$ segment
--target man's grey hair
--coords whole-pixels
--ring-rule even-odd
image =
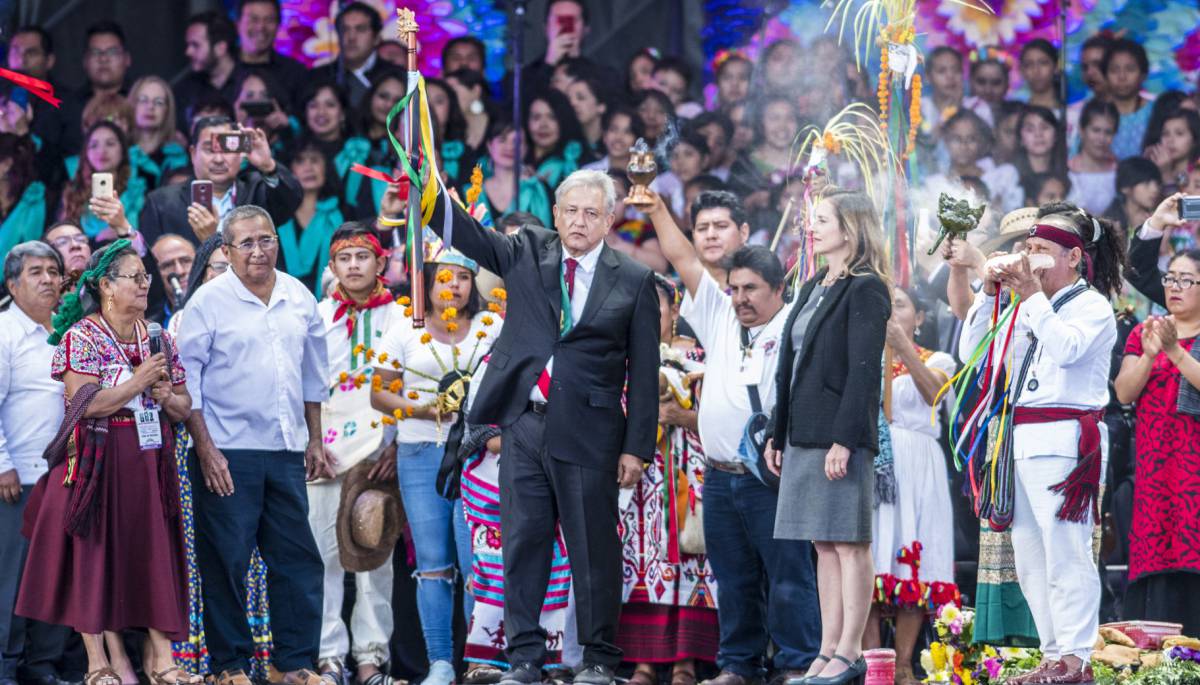
[[[604,209],[606,214],[611,214],[615,211],[616,199],[616,189],[612,179],[605,171],[580,169],[570,174],[558,187],[555,191],[555,203],[559,205],[567,192],[579,187],[591,188],[600,190],[604,199]]]
[[[62,257],[52,246],[44,242],[36,240],[28,241],[18,244],[11,249],[4,260],[4,282],[18,279],[23,271],[25,260],[29,258],[45,258],[54,260],[61,274],[64,269]]]
[[[227,244],[232,244],[229,238],[230,230],[235,223],[241,222],[256,218],[263,219],[272,232],[276,232],[276,228],[270,214],[262,207],[255,205],[245,205],[237,207],[230,212],[225,219],[222,235],[223,242]]]

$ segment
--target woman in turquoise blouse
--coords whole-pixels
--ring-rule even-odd
[[[134,109],[134,128],[130,135],[135,144],[129,150],[130,162],[135,172],[148,178],[149,184],[153,187],[161,186],[164,172],[171,169],[189,168],[189,157],[184,147],[177,142],[175,102],[170,86],[162,78],[155,76],[146,76],[135,82],[129,93],[129,100]]]
[[[36,146],[30,136],[21,136],[11,133],[0,133],[0,261],[4,258],[12,247],[19,243],[40,238],[46,222],[46,194],[44,185],[37,180],[34,161]]]
[[[328,251],[332,235],[344,221],[338,190],[337,177],[328,158],[324,156],[317,143],[309,142],[301,145],[294,153],[290,168],[304,191],[303,200],[291,219],[278,227],[277,231],[284,270],[310,287],[319,299],[322,295],[320,288],[321,277],[328,260]]]
[[[114,189],[122,203],[129,225],[136,231],[148,188],[147,180],[139,174],[133,173],[125,134],[118,126],[106,120],[101,120],[93,125],[85,134],[82,155],[70,181],[64,189],[58,218],[79,225],[90,239],[96,241],[109,225],[102,219],[94,215],[87,206],[92,194],[92,175],[96,172],[112,173]]]
[[[534,96],[528,107],[525,119],[526,139],[529,143],[526,161],[532,165],[537,176],[553,191],[568,175],[592,160],[592,156],[584,141],[584,135],[574,110],[566,96],[556,90],[548,89]]]
[[[518,133],[511,121],[498,116],[491,121],[485,141],[487,155],[480,160],[484,179],[478,202],[485,206],[492,220],[498,219],[505,214],[515,211],[528,212],[538,217],[546,227],[552,225],[550,193],[544,183],[538,178],[529,174],[529,169],[518,169],[513,156],[513,143]],[[513,198],[513,181],[515,173],[522,173],[517,198]],[[465,199],[465,186],[459,195]]]

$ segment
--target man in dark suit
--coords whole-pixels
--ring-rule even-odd
[[[456,203],[452,203],[453,246],[505,280],[508,305],[504,329],[491,351],[487,371],[476,393],[469,422],[502,426],[500,479],[505,591],[505,622],[510,666],[500,683],[522,685],[541,682],[547,635],[538,623],[549,577],[556,522],[560,523],[572,565],[579,642],[583,648],[583,664],[573,682],[589,685],[610,685],[622,653],[614,644],[621,602],[621,544],[618,537],[618,487],[633,487],[653,455],[658,415],[659,307],[651,270],[605,245],[604,239],[612,223],[616,198],[612,180],[601,171],[575,171],[558,187],[553,212],[557,233],[527,225],[511,236],[483,228]],[[445,197],[439,199],[430,225],[440,231],[447,208]]]
[[[290,219],[303,198],[303,191],[293,174],[273,158],[266,136],[260,129],[242,130],[250,136],[251,148],[250,153],[224,153],[213,146],[213,133],[233,132],[234,124],[226,117],[203,117],[194,124],[191,139],[192,179],[155,190],[148,195],[141,216],[139,229],[147,245],[153,245],[163,234],[176,234],[198,245],[218,230],[222,220],[234,207],[253,204],[265,208],[276,225],[283,224]],[[204,207],[192,201],[191,180],[208,180],[213,182],[213,207]],[[250,163],[243,169],[241,164],[244,157]]]
[[[363,2],[351,2],[340,9],[335,21],[339,46],[339,55],[333,62],[312,70],[313,81],[320,79],[334,81],[346,96],[352,109],[359,110],[372,82],[382,72],[395,69],[392,65],[379,59],[376,50],[380,42],[383,25],[378,11]]]

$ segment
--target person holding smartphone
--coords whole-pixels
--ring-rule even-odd
[[[295,176],[275,159],[263,130],[241,128],[225,116],[203,117],[195,122],[191,135],[192,179],[160,188],[148,194],[139,229],[149,245],[163,234],[174,233],[198,244],[220,230],[224,218],[236,207],[252,204],[264,207],[277,224],[287,222],[299,205],[304,193]]]

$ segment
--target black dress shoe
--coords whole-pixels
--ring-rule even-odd
[[[513,665],[508,671],[503,672],[500,676],[499,681],[499,685],[530,685],[541,683],[542,679],[542,671],[537,665],[531,662],[524,662]]]
[[[845,685],[858,682],[865,674],[867,670],[865,659],[860,656],[856,661],[852,662],[840,655],[834,655],[833,660],[840,661],[847,666],[847,669],[837,675],[828,677],[817,677],[811,678],[806,681],[806,685]]]
[[[596,664],[584,667],[575,674],[573,681],[576,685],[613,685],[614,681],[614,674],[613,669],[607,666],[599,664]]]

